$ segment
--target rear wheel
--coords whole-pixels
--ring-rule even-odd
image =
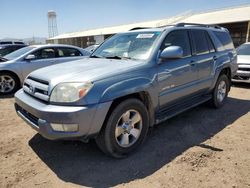
[[[211,99],[210,103],[213,107],[218,108],[222,107],[226,99],[227,99],[228,93],[230,89],[230,82],[227,76],[223,74],[218,78],[217,82],[213,91],[212,99]]]
[[[10,73],[6,72],[2,72],[1,74],[0,72],[0,94],[5,95],[9,94],[13,94],[19,87],[19,82],[18,78],[14,75]]]
[[[96,140],[97,144],[102,151],[111,156],[118,158],[124,157],[136,149],[143,142],[146,137],[149,125],[148,113],[146,108],[140,100],[136,99],[127,99],[119,104],[111,113]]]

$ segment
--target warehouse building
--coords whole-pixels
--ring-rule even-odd
[[[130,24],[111,27],[106,27],[97,29],[85,30],[77,32],[67,33],[56,36],[47,40],[47,43],[51,43],[68,44],[75,45],[81,47],[86,47],[93,44],[98,44],[103,42],[107,38],[117,33],[121,32],[128,31],[133,28],[140,27],[160,27],[164,26],[178,23],[182,22],[191,23],[212,24],[216,24],[224,27],[228,29],[232,37],[234,43],[236,47],[245,42],[250,41],[250,4],[238,7],[233,7],[229,8],[210,11],[198,13],[192,13],[188,12],[181,15],[179,15],[165,19]]]

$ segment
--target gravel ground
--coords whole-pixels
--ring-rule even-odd
[[[232,88],[227,102],[223,108],[216,110],[202,105],[186,112],[163,123],[150,130],[147,141],[140,150],[126,159],[118,160],[110,158],[101,153],[93,141],[87,144],[76,141],[51,141],[44,139],[22,121],[15,113],[13,105],[14,99],[10,97],[0,98],[0,187],[75,187],[79,186],[98,187],[108,187],[112,186],[123,187],[225,187],[250,187],[250,84],[238,84]]]

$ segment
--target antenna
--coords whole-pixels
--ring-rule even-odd
[[[50,10],[47,15],[48,17],[48,30],[49,38],[51,38],[58,35],[57,25],[56,16],[56,12],[52,10]]]

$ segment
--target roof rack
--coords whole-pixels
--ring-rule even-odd
[[[143,29],[150,29],[152,27],[136,27],[129,30],[130,31]]]
[[[207,27],[207,28],[212,27],[218,29],[222,29],[224,28],[218,25],[206,24],[191,23],[179,23],[175,25],[177,26],[175,27],[179,27],[192,26]]]

